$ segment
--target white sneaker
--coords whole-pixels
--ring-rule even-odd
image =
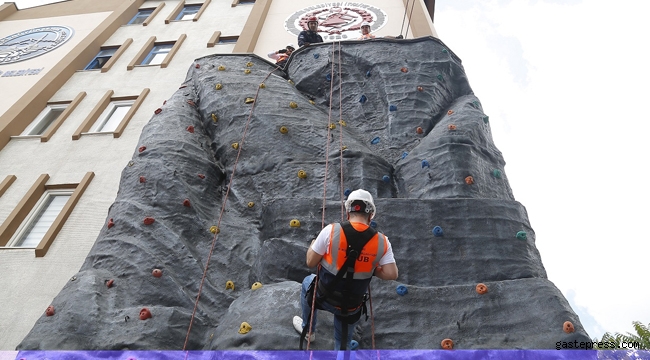
[[[302,334],[303,329],[302,322],[302,318],[298,316],[294,316],[293,319],[293,325],[295,330],[300,334]],[[309,342],[314,342],[315,340],[315,332],[311,334]],[[305,335],[305,340],[307,340],[307,335]]]

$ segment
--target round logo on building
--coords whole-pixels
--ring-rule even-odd
[[[310,6],[297,11],[288,17],[285,22],[285,29],[290,33],[297,36],[304,30],[308,30],[308,22],[310,18],[316,17],[319,23],[317,31],[322,37],[324,41],[349,40],[356,39],[361,35],[360,31],[362,23],[366,22],[370,23],[371,29],[371,33],[380,29],[387,23],[387,14],[379,8],[362,3],[356,2],[331,2]]]
[[[64,26],[46,26],[25,30],[0,39],[0,65],[9,64],[18,62],[34,58],[52,51],[59,47],[69,40],[74,35],[74,29]]]

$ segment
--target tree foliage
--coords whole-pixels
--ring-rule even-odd
[[[603,335],[601,340],[596,339],[595,337],[594,342],[608,343],[612,343],[616,344],[616,348],[620,350],[620,346],[623,342],[639,344],[638,350],[650,350],[650,323],[646,326],[639,322],[634,320],[633,324],[636,334],[629,333],[625,334],[616,333],[612,334],[608,332]],[[612,348],[603,346],[598,347],[594,347],[601,350],[610,349]]]

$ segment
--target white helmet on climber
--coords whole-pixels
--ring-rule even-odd
[[[349,212],[354,212],[361,211],[361,209],[356,209],[352,208],[352,203],[355,201],[362,201],[365,205],[365,212],[374,215],[376,211],[375,205],[371,194],[367,191],[362,189],[358,189],[351,192],[347,199],[345,203],[346,212],[351,213]]]
[[[362,23],[361,26],[362,28],[366,26],[370,27],[371,26],[369,22],[366,21]]]

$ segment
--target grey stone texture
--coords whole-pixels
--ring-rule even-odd
[[[343,191],[363,188],[371,192],[377,201],[376,227],[390,238],[400,272],[398,281],[371,281],[376,347],[401,350],[409,348],[437,349],[444,338],[452,339],[457,349],[553,348],[557,341],[590,339],[563,295],[546,277],[525,208],[514,199],[504,168],[504,158],[492,142],[489,120],[470,87],[459,58],[436,38],[398,41],[385,39],[316,45],[297,50],[283,70],[254,55],[215,55],[197,59],[190,68],[185,82],[143,129],[138,149],[123,170],[119,193],[107,216],[115,225],[104,227],[80,271],[53,301],[55,316],[42,316],[18,349],[183,349],[199,288],[201,292],[186,349],[297,349],[299,338],[290,321],[299,313],[300,282],[309,272],[304,261],[307,247],[325,224],[341,220]],[[322,313],[313,349],[333,349],[332,316]],[[362,321],[354,333],[363,348],[372,347],[371,322]],[[563,332],[563,323],[571,320],[577,331],[571,335]],[[248,334],[238,334],[239,325],[245,321],[253,327]],[[485,283],[489,290],[482,296],[475,291],[476,283]],[[146,306],[153,316],[141,321],[137,314]],[[395,291],[397,285],[405,285],[409,292],[401,297]],[[444,229],[441,238],[433,235],[435,225]],[[208,229],[218,224],[220,232],[216,237]],[[152,277],[152,269],[162,269],[162,277]],[[252,291],[251,284],[260,281],[263,287]],[[154,224],[144,224],[145,216],[155,218]],[[234,281],[235,289],[226,289],[226,281]],[[515,237],[521,231],[527,232],[525,240]],[[300,227],[289,226],[293,219],[300,221]],[[302,169],[307,178],[297,176]]]

